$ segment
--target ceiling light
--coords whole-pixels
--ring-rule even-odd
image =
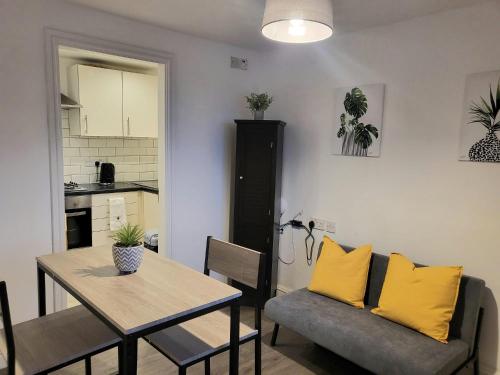
[[[262,30],[263,35],[268,38],[277,41],[289,43],[306,43],[315,42],[329,38],[333,33],[333,12],[331,0],[267,0],[263,19]]]

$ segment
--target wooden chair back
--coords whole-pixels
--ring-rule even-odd
[[[248,248],[215,239],[208,235],[207,240],[205,262],[204,273],[208,275],[213,271],[254,289],[256,290],[255,313],[255,328],[261,333],[261,308],[263,304],[265,276],[265,254]]]
[[[208,236],[207,243],[206,257],[205,264],[205,273],[208,274],[208,271],[214,271],[231,279],[257,290],[260,290],[261,276],[263,272],[265,254],[259,252],[248,248],[215,239]]]
[[[2,354],[6,355],[7,367],[7,375],[15,375],[15,352],[14,339],[11,318],[6,284],[5,281],[0,281],[0,318],[2,325],[0,328],[0,335],[3,336],[3,341],[5,344],[7,352]]]

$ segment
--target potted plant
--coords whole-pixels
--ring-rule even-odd
[[[268,109],[273,100],[272,96],[266,93],[259,94],[251,93],[250,96],[246,96],[246,100],[248,104],[248,108],[251,110],[254,115],[254,120],[264,120],[264,111]]]
[[[144,249],[142,245],[142,240],[144,235],[142,229],[137,225],[132,225],[127,223],[118,230],[113,236],[115,242],[112,247],[112,252],[114,264],[121,274],[130,274],[136,272],[142,262],[143,258]]]
[[[500,162],[500,141],[495,133],[500,130],[500,80],[495,93],[490,86],[489,100],[485,100],[482,96],[480,103],[473,102],[470,107],[469,112],[471,116],[471,120],[468,124],[479,124],[485,127],[487,131],[487,135],[482,139],[474,144],[469,151],[469,157],[471,161],[490,162]]]
[[[347,113],[343,113],[340,117],[340,127],[337,134],[337,138],[343,138],[342,147],[342,155],[359,156],[367,156],[368,148],[372,145],[373,141],[372,137],[377,139],[379,135],[378,129],[374,126],[370,124],[365,124],[359,120],[368,112],[368,105],[366,96],[360,88],[354,87],[349,94],[347,91],[344,102],[344,106]]]

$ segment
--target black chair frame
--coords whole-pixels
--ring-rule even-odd
[[[261,352],[262,322],[261,324],[262,313],[261,308],[264,302],[265,266],[265,254],[260,252],[258,281],[256,290],[255,319],[255,329],[258,333],[239,341],[240,345],[251,341],[255,339],[255,374],[260,375],[262,371]],[[188,367],[190,367],[200,362],[205,361],[205,374],[209,375],[211,369],[210,360],[211,358],[228,350],[228,348],[223,348],[213,352],[208,355],[189,362],[179,367],[179,375],[185,375]],[[204,268],[204,274],[210,277],[210,270],[208,266],[210,243],[212,236],[208,236],[207,238]],[[152,346],[161,351],[161,349],[156,347],[153,342],[149,342]],[[172,357],[168,359],[174,361]]]
[[[1,314],[3,322],[3,327],[5,338],[7,353],[7,375],[15,375],[16,360],[15,353],[15,343],[13,329],[10,312],[9,301],[6,283],[5,281],[0,281],[0,298]],[[85,375],[92,375],[91,362],[91,357],[110,349],[117,345],[112,345],[94,352],[90,355],[79,357],[63,363],[39,373],[38,375],[44,375],[83,360],[85,361]]]

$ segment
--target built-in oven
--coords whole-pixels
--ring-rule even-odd
[[[80,195],[78,196],[65,196],[65,203],[66,226],[67,248],[68,250],[73,249],[92,246],[92,223],[91,200],[91,195]]]

